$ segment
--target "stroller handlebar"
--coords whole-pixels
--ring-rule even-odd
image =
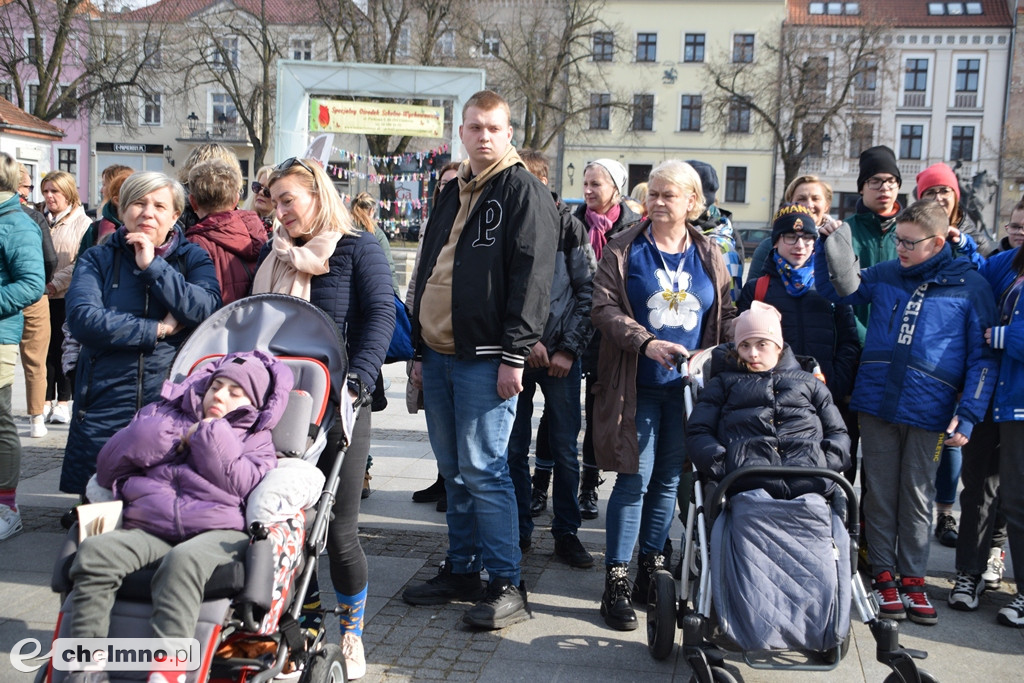
[[[784,477],[822,477],[835,483],[844,491],[847,501],[847,529],[852,533],[859,532],[859,508],[857,495],[851,483],[841,474],[827,468],[811,468],[795,466],[773,466],[760,465],[756,466],[742,467],[726,475],[716,487],[708,506],[710,519],[715,519],[721,510],[726,493],[740,479],[757,475],[774,475]]]

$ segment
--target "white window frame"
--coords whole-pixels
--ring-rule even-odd
[[[500,55],[501,43],[500,32],[496,29],[482,29],[480,52],[481,57],[492,59],[496,58]]]
[[[228,104],[235,109],[235,116],[234,120],[229,120],[225,125],[235,125],[239,122],[238,115],[238,108],[228,93],[219,91],[211,91],[207,93],[207,109],[206,126],[215,131],[220,124],[215,109],[218,105],[214,101],[214,97],[221,97],[226,98],[226,105]]]
[[[23,32],[22,46],[27,57],[31,55],[29,49],[29,41],[36,38],[35,34],[30,31]],[[47,37],[44,33],[39,39],[42,45],[42,51],[45,56],[47,52],[47,46],[46,41]]]
[[[924,107],[929,108],[932,106],[932,101],[934,90],[934,83],[936,67],[935,54],[912,52],[904,52],[900,54],[899,75],[899,96],[898,103],[901,108],[905,100],[905,96],[906,92],[905,87],[906,63],[908,59],[922,59],[927,61],[928,65],[928,70],[926,80],[925,100]],[[955,72],[954,70],[953,77],[955,80]]]
[[[735,31],[730,34],[729,51],[730,63],[736,64],[749,63],[756,63],[758,54],[757,41],[757,31],[742,30],[744,31]],[[754,37],[752,48],[753,52],[749,61],[739,62],[735,61],[735,41],[736,37],[741,35],[749,35]]]
[[[139,116],[139,125],[149,127],[163,127],[163,108],[164,104],[162,96],[162,92],[155,92],[151,94],[158,98],[157,105],[158,120],[154,122],[146,122],[147,97],[144,95],[140,97]]]
[[[63,109],[58,112],[56,119],[64,121],[74,121],[79,119],[81,115],[81,108],[79,107],[74,118],[68,117],[67,118],[63,116]],[[63,96],[64,92],[71,87],[70,85],[62,82],[59,86],[60,90],[60,95]]]
[[[975,59],[979,60],[978,88],[976,93],[977,99],[977,108],[982,109],[984,100],[987,69],[987,54],[978,52],[951,53],[950,68],[949,97],[948,108],[954,108],[956,95],[957,63],[960,60]]]
[[[31,113],[34,108],[32,104],[31,88],[35,87],[37,92],[36,96],[38,99],[38,89],[39,85],[38,81],[33,80],[26,83],[24,87],[25,89],[24,94],[25,112]]]
[[[440,34],[435,48],[440,56],[450,58],[456,56],[456,39],[454,30],[450,29],[446,29]]]
[[[305,61],[314,61],[316,54],[315,46],[316,48],[315,38],[310,35],[303,34],[299,35],[293,35],[289,37],[288,52],[290,59],[297,59]],[[295,57],[297,47],[296,42],[309,42],[308,51],[309,57]],[[299,50],[305,54],[306,50],[304,46]]]
[[[974,136],[972,144],[972,159],[964,163],[977,163],[979,154],[979,145],[981,133],[981,119],[966,119],[964,120],[953,120],[947,121],[945,144],[945,152],[943,158],[946,161],[952,161],[952,130],[954,126],[970,126],[974,128]]]
[[[71,150],[75,151],[77,172],[71,175],[75,176],[76,185],[80,185],[83,162],[84,160],[82,155],[81,146],[78,144],[72,144],[54,143],[52,154],[52,170],[60,170],[60,150]]]
[[[401,26],[396,51],[397,56],[407,58],[411,56],[412,52],[412,47],[411,28],[408,24]]]
[[[905,161],[909,163],[920,162],[922,163],[928,160],[930,153],[929,145],[930,135],[930,120],[926,118],[920,118],[910,117],[910,118],[898,118],[895,123],[896,143],[896,147],[895,151],[898,163]],[[917,125],[922,126],[921,149],[921,154],[918,159],[901,157],[902,147],[902,127],[905,125]]]
[[[236,70],[240,68],[240,40],[238,36],[233,34],[215,38],[210,46],[211,51],[210,62],[211,68],[220,69],[232,68]],[[234,47],[226,46],[223,43],[229,43],[229,41],[234,41]],[[227,61],[223,59],[222,51],[227,53]]]

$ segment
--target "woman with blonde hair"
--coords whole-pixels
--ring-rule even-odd
[[[244,209],[256,212],[263,221],[266,228],[268,239],[271,235],[275,226],[274,207],[267,184],[269,178],[274,169],[274,166],[267,165],[262,167],[257,171],[255,179],[251,183],[249,196],[243,205]]]
[[[676,493],[686,456],[683,423],[682,377],[675,367],[693,350],[716,346],[730,338],[736,311],[730,294],[731,280],[717,245],[693,225],[706,207],[700,179],[692,166],[672,159],[657,166],[650,174],[647,201],[648,219],[622,232],[621,237],[606,245],[593,282],[592,321],[602,333],[594,393],[594,449],[599,468],[617,474],[607,507],[606,536],[606,580],[600,611],[610,628],[633,631],[638,625],[632,601],[645,602],[651,574],[664,565],[663,553],[675,507]],[[639,570],[634,591],[628,576],[628,565],[639,540]]]
[[[356,229],[329,177],[315,161],[290,158],[277,166],[267,180],[279,224],[264,250],[253,288],[253,293],[276,292],[304,298],[325,311],[344,333],[350,373],[347,388],[357,408],[368,406],[395,327],[395,303],[387,261],[374,236]],[[359,542],[357,520],[370,440],[371,410],[359,410],[348,450],[341,467],[340,481],[329,527],[328,542],[331,576],[340,609],[341,644],[350,680],[364,676],[366,669],[362,638],[368,574],[366,559]],[[327,446],[318,464],[327,472],[337,456],[344,431],[339,420],[329,433]],[[311,586],[310,599],[319,588]]]
[[[91,223],[81,203],[74,176],[64,171],[52,171],[44,176],[41,185],[46,210],[45,214],[50,224],[51,236],[58,260],[57,268],[46,288],[49,305],[51,336],[46,359],[47,377],[45,400],[50,402],[49,413],[45,419],[50,423],[69,424],[71,417],[68,402],[71,398],[72,386],[70,378],[63,373],[61,366],[61,343],[63,339],[62,326],[66,319],[64,298],[71,281],[76,259],[81,241]]]

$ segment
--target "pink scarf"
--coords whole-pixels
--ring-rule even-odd
[[[607,242],[607,238],[606,234],[612,227],[621,214],[621,208],[619,204],[615,204],[606,214],[600,214],[588,208],[586,209],[585,216],[586,221],[590,229],[589,234],[591,244],[595,255],[595,259],[600,260],[604,246]]]

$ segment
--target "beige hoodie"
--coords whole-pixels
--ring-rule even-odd
[[[486,184],[502,171],[517,164],[523,165],[515,148],[510,145],[504,156],[477,176],[473,178],[468,159],[463,162],[458,173],[460,207],[455,219],[448,239],[438,255],[433,270],[425,285],[420,304],[419,318],[421,336],[426,346],[439,353],[452,355],[456,352],[452,316],[452,287],[455,250],[466,222],[482,195]]]

